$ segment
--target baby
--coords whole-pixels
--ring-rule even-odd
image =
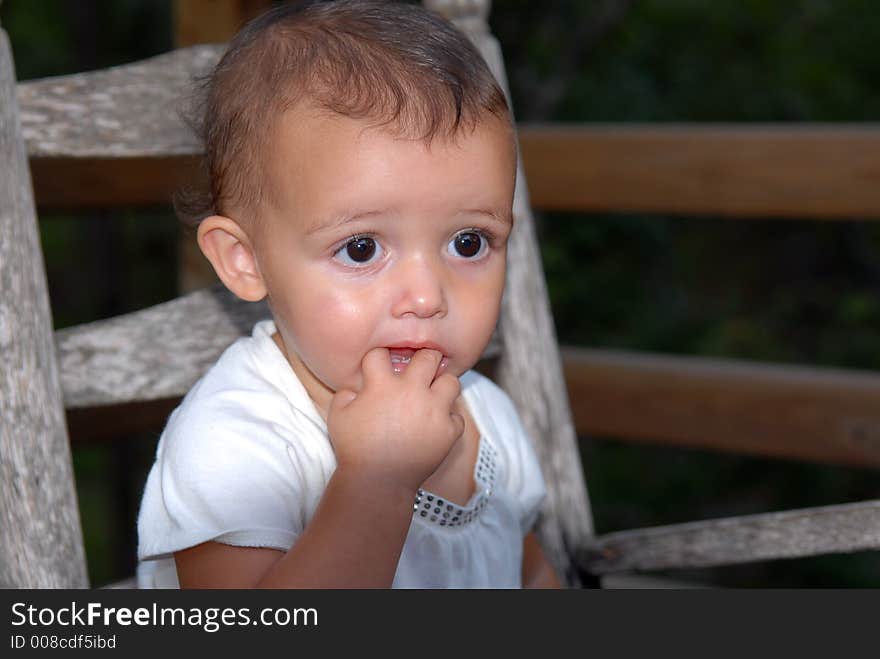
[[[225,286],[245,301],[267,298],[273,316],[227,350],[172,414],[160,440],[138,517],[141,587],[320,588],[358,587],[463,588],[557,587],[559,583],[532,531],[545,490],[539,466],[510,400],[496,385],[471,369],[481,357],[497,322],[505,275],[506,244],[511,230],[516,158],[512,121],[505,98],[478,52],[463,35],[443,19],[419,7],[401,3],[343,1],[279,6],[239,32],[208,81],[203,133],[212,194],[198,226],[198,243]]]

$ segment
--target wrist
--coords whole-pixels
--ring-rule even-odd
[[[359,504],[367,506],[378,505],[386,509],[411,509],[419,486],[406,483],[404,480],[391,476],[386,472],[375,471],[359,466],[339,464],[331,478],[332,486],[341,493],[358,500]]]

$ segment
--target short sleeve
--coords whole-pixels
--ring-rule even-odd
[[[517,504],[519,520],[523,536],[533,529],[547,493],[546,486],[534,448],[512,401],[505,392],[488,378],[470,372],[467,378],[463,378],[463,387],[474,387],[472,412],[480,418],[485,432],[491,427],[492,440],[501,449],[505,464],[505,489]]]
[[[303,530],[314,496],[309,493],[322,488],[323,471],[295,435],[297,431],[283,417],[297,412],[265,392],[223,392],[203,399],[196,404],[186,400],[172,415],[159,443],[156,460],[148,477],[138,521],[139,544],[138,555],[141,560],[165,557],[178,550],[211,540],[239,546],[267,547],[287,551]],[[268,417],[259,415],[259,410],[272,410]],[[199,399],[198,390],[190,393]]]
[[[520,505],[520,519],[523,535],[532,531],[534,527],[547,493],[545,484],[539,463],[530,439],[514,409],[514,429],[512,433],[514,454],[515,458],[512,462],[508,479],[510,490],[514,492]]]

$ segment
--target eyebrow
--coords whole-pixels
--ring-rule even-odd
[[[306,234],[310,235],[319,232],[338,228],[355,221],[388,213],[392,209],[374,209],[352,213],[340,213],[328,219],[319,220],[309,226],[306,230]],[[470,208],[460,210],[458,215],[482,215],[490,218],[499,223],[511,226],[513,223],[512,212],[500,212],[496,210],[484,208]]]
[[[375,209],[353,213],[344,212],[317,221],[309,226],[306,230],[306,234],[312,234],[331,229],[337,228],[358,220],[383,214],[388,212],[388,210]]]
[[[497,210],[482,208],[474,208],[470,209],[465,209],[459,212],[462,214],[477,214],[487,216],[502,224],[511,225],[513,224],[512,210],[509,212],[500,212]]]

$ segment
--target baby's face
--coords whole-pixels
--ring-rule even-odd
[[[333,393],[342,387],[359,391],[363,382],[360,363],[367,352],[381,346],[391,350],[389,369],[402,371],[414,350],[427,347],[443,353],[442,368],[458,377],[476,363],[489,340],[497,320],[504,282],[507,239],[510,233],[515,161],[508,128],[492,119],[450,141],[438,138],[429,146],[418,140],[405,140],[360,121],[297,110],[284,116],[276,135],[270,168],[276,199],[265,212],[253,244],[284,349],[293,368],[325,415]]]

